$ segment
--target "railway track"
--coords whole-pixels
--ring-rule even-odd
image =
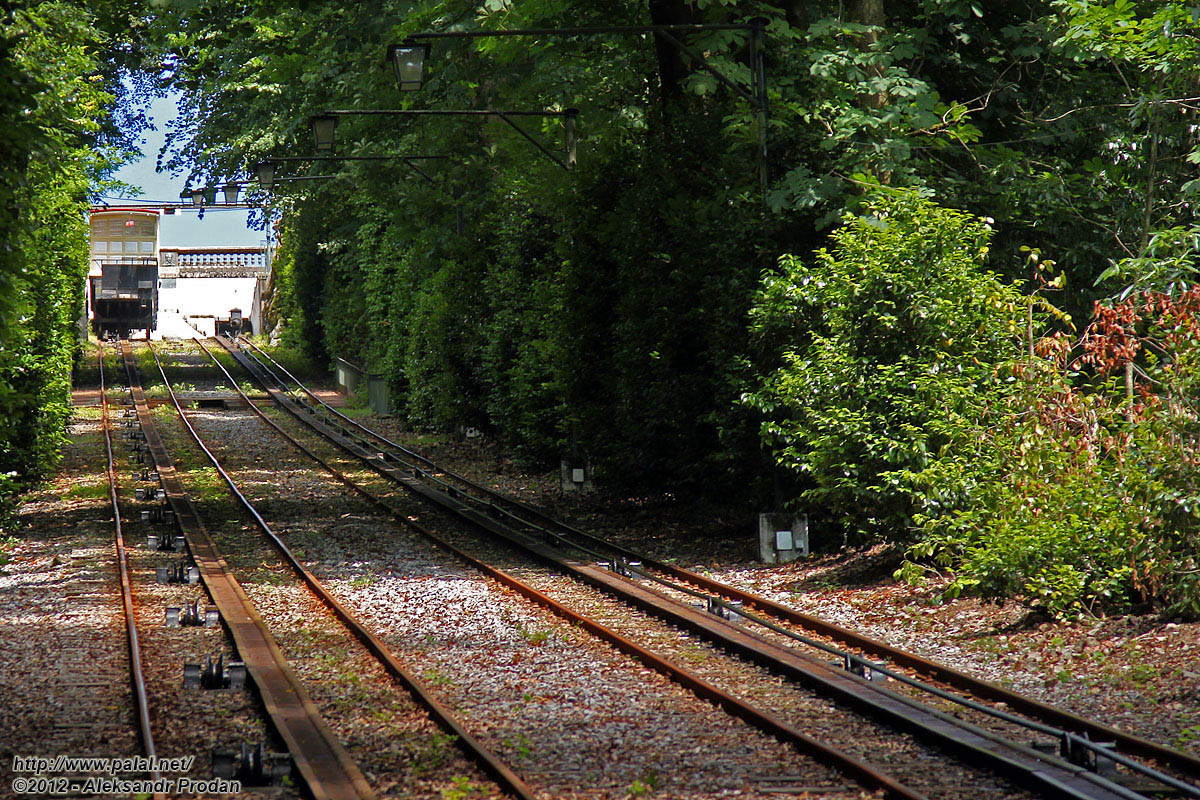
[[[291,394],[299,393],[333,420],[340,432],[372,447],[390,449],[404,465],[457,499],[467,492],[487,504],[488,510],[551,540],[614,563],[619,572],[634,574],[705,601],[711,608],[734,612],[767,628],[772,619],[852,650],[824,651],[838,658],[850,657],[852,668],[869,670],[903,682],[906,676],[894,668],[906,670],[978,699],[1001,705],[1051,727],[1033,729],[1061,741],[1065,747],[1091,749],[1077,740],[1081,737],[1113,743],[1117,752],[1170,766],[1194,778],[1200,778],[1199,758],[1066,711],[845,628],[695,572],[626,548],[556,519],[534,507],[446,470],[426,457],[373,431],[329,406],[250,340],[238,339],[244,348],[248,348],[268,367],[267,374],[283,391],[290,391],[280,376],[292,382]],[[883,659],[888,664],[873,662],[869,658]],[[821,641],[813,645],[823,650]]]
[[[312,797],[322,800],[371,800],[376,796],[360,771],[317,710],[308,693],[284,657],[266,625],[232,573],[194,507],[160,435],[143,390],[129,341],[120,343],[134,408],[149,452],[187,546],[199,570],[200,579],[218,609],[222,621],[228,629],[270,720],[291,754],[296,769]]]
[[[882,790],[887,797],[917,800],[926,796],[907,786],[876,767],[826,744],[779,717],[732,696],[680,666],[560,603],[526,583],[460,549],[428,528],[413,521],[409,515],[366,489],[266,416],[241,389],[234,378],[225,371],[228,382],[255,413],[273,430],[352,490],[405,525],[417,531],[438,546],[484,574],[571,623],[577,625],[648,667],[665,675],[707,701],[714,703],[733,716],[791,745],[798,751],[832,766],[868,788]],[[211,352],[197,339],[198,346],[212,357]],[[213,356],[214,363],[224,372],[224,366]]]
[[[1021,696],[715,581],[644,557],[552,519],[538,510],[442,470],[424,457],[398,445],[328,407],[268,355],[247,342],[250,352],[226,340],[220,342],[281,407],[377,472],[504,541],[569,574],[788,677],[837,696],[839,700],[902,729],[916,728],[923,736],[953,750],[968,760],[985,762],[1052,796],[1133,798],[1141,795],[1090,770],[1116,766],[1158,783],[1158,789],[1186,796],[1200,796],[1192,785],[1133,759],[1151,758],[1193,777],[1197,774],[1196,759]],[[885,675],[905,685],[959,704],[974,712],[1052,739],[1063,758],[1017,743],[986,729],[929,708],[853,675]],[[837,655],[848,670],[832,670],[827,663],[780,644],[779,638],[792,639],[827,655]],[[720,618],[732,612],[741,620],[763,626],[776,640],[753,634]],[[910,670],[977,697],[967,699],[914,679],[901,670]],[[859,649],[854,653],[795,632],[796,627]],[[712,614],[701,612],[671,594],[703,600]],[[582,561],[563,551],[569,549],[603,561],[604,567]],[[1000,702],[1029,716],[1022,718],[981,701]],[[863,653],[891,660],[891,667],[872,661]],[[641,582],[657,584],[660,592]]]
[[[237,741],[268,742],[271,736],[267,721],[252,696],[233,685],[230,691],[198,691],[203,688],[223,688],[202,682],[197,686],[187,680],[189,662],[202,674],[206,655],[230,650],[231,638],[217,625],[205,624],[204,587],[199,584],[199,571],[176,555],[185,545],[183,536],[176,536],[173,513],[168,509],[128,383],[129,369],[122,369],[120,348],[101,345],[98,372],[100,386],[99,419],[107,500],[114,513],[114,538],[117,542],[116,587],[122,614],[121,626],[131,685],[132,726],[143,754],[152,758],[149,765],[169,769],[144,771],[146,791],[156,797],[203,791],[230,780],[238,781],[248,796],[261,796],[253,766],[261,752],[253,745],[244,745],[239,757]],[[295,788],[274,786],[260,790],[268,796],[282,798],[296,796]],[[131,469],[136,490],[119,479]],[[184,605],[200,615],[189,619]],[[115,372],[105,356],[115,356]],[[114,447],[118,431],[123,448]],[[228,772],[218,767],[218,761],[229,766]],[[119,417],[112,411],[119,401]],[[291,768],[279,763],[279,770]]]
[[[143,753],[152,763],[156,763],[157,754],[155,746],[135,612],[128,559],[126,549],[116,473],[116,460],[113,448],[109,407],[104,369],[104,351],[101,345],[98,361],[101,407],[101,425],[104,437],[106,454],[106,470],[109,488],[109,498],[113,513],[115,549],[121,588],[122,604],[129,656],[131,689],[139,736]],[[156,769],[150,769],[146,776],[153,781],[161,780],[162,774]],[[154,794],[155,800],[161,798],[162,794]]]
[[[523,800],[534,800],[535,794],[516,773],[467,730],[450,710],[436,699],[428,686],[401,663],[391,649],[348,608],[338,600],[314,574],[304,566],[242,491],[218,458],[201,437],[189,419],[177,396],[160,359],[152,346],[148,345],[171,402],[188,433],[223,480],[237,502],[246,512],[288,565],[318,599],[378,662],[389,675],[423,707],[440,727],[453,737],[464,754],[474,761],[511,796]]]
[[[794,747],[799,752],[832,766],[867,788],[880,790],[890,798],[906,800],[924,800],[925,796],[877,768],[832,747],[773,715],[726,693],[674,663],[637,644],[582,614],[576,612],[507,573],[473,557],[410,518],[407,513],[367,490],[286,431],[262,412],[226,371],[227,381],[254,412],[274,431],[351,489],[408,527],[414,529],[438,546],[501,584],[611,644],[618,650],[671,679],[734,716]],[[211,352],[196,338],[197,345],[211,356]],[[223,364],[214,358],[214,362],[224,372]],[[168,379],[163,371],[164,384]]]

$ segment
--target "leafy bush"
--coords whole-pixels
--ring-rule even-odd
[[[1062,318],[1039,294],[1062,284],[1039,278],[1040,290],[1027,297],[982,268],[991,231],[988,225],[905,192],[870,199],[862,216],[849,217],[811,264],[785,256],[779,273],[767,276],[751,316],[757,332],[780,348],[782,362],[745,401],[768,415],[762,429],[780,465],[806,481],[798,499],[861,536],[901,539],[920,535],[898,575],[917,581],[929,570],[949,572],[944,596],[972,595],[995,600],[1014,598],[1059,617],[1146,604],[1189,616],[1200,615],[1200,477],[1200,411],[1192,399],[1200,388],[1200,287],[1169,294],[1145,291],[1094,310],[1093,322],[1078,343],[1062,332],[1034,340],[1049,311]],[[1052,267],[1030,252],[1028,262],[1045,272]]]
[[[1018,598],[1055,616],[1069,616],[1085,608],[1127,603],[1132,592],[1129,546],[1141,537],[1145,506],[1132,500],[1145,489],[1146,476],[1118,457],[1109,431],[1115,410],[1101,396],[1079,393],[1045,361],[1004,367],[1013,391],[975,421],[973,442],[963,440],[955,472],[925,473],[917,482],[956,494],[959,502],[917,517],[926,538],[910,549],[910,558],[932,558],[935,564],[953,569],[953,578],[943,593],[948,597],[969,594],[990,599]],[[900,570],[902,576],[917,580],[920,570],[913,563]]]
[[[65,421],[70,417],[70,373],[78,352],[79,331],[76,325],[83,303],[83,283],[88,257],[87,197],[113,164],[115,153],[103,144],[115,97],[104,84],[102,50],[106,36],[97,28],[93,12],[66,1],[0,6],[0,376],[0,517],[11,493],[34,482],[57,462]]]
[[[914,480],[918,473],[957,470],[962,444],[971,436],[973,422],[998,391],[994,367],[1013,353],[1013,335],[1023,302],[1017,290],[984,268],[992,229],[984,222],[905,191],[870,198],[862,215],[846,217],[844,226],[832,234],[832,249],[818,251],[811,265],[792,255],[781,259],[779,273],[767,275],[752,313],[752,325],[759,335],[782,342],[782,363],[744,400],[767,415],[762,431],[781,466],[805,480],[800,505],[839,521],[848,532],[864,537],[903,538],[911,532],[913,516],[947,502],[939,488]]]
[[[1192,400],[1200,374],[1200,288],[1177,296],[1148,292],[1109,306],[1098,306],[1091,326],[1078,345],[1083,355],[1062,335],[1041,340],[1037,358],[1008,365],[1011,393],[977,421],[973,446],[964,454],[962,469],[953,474],[923,476],[926,482],[956,487],[964,499],[957,507],[919,519],[926,538],[910,550],[911,561],[899,574],[918,581],[924,558],[954,571],[945,595],[972,594],[991,599],[1017,598],[1060,618],[1145,604],[1188,617],[1200,616],[1200,571],[1197,559],[1200,485],[1195,467],[1200,461],[1200,417]],[[1085,391],[1078,386],[1081,368],[1091,368],[1100,383]]]

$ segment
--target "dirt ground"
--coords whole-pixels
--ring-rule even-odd
[[[382,429],[445,467],[533,503],[582,527],[645,553],[696,570],[1032,696],[1176,748],[1200,754],[1200,624],[1166,620],[1153,615],[1089,617],[1072,622],[1050,621],[1017,604],[993,605],[970,599],[940,602],[938,583],[915,589],[891,577],[903,558],[901,550],[881,546],[847,549],[815,546],[826,552],[778,567],[756,561],[757,524],[753,511],[669,497],[619,497],[561,492],[558,472],[526,473],[486,444],[401,432],[391,421],[370,415],[359,417],[364,424]]]
[[[452,470],[540,506],[559,517],[651,555],[689,567],[974,674],[1173,747],[1200,754],[1200,624],[1170,621],[1147,615],[1089,618],[1067,623],[1039,619],[1017,605],[991,606],[974,600],[938,601],[936,585],[916,590],[891,578],[902,553],[881,547],[826,552],[782,566],[767,566],[755,561],[756,523],[752,509],[733,509],[716,502],[683,502],[671,497],[613,497],[600,494],[562,494],[557,471],[536,474],[523,471],[486,444],[401,432],[393,422],[350,409],[352,414]],[[105,523],[100,479],[72,450],[58,476],[28,498],[22,510],[22,542],[10,551],[10,571],[25,560],[70,549],[66,543],[36,552],[42,539],[58,536],[59,515],[76,511],[72,504],[86,503],[98,538]]]

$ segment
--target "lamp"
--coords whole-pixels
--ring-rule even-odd
[[[261,189],[268,190],[272,188],[275,178],[276,164],[271,161],[263,161],[256,164],[256,176]]]
[[[192,206],[200,207],[203,203],[204,193],[204,189],[194,189],[190,194]]]
[[[336,131],[339,119],[333,115],[324,114],[315,116],[310,119],[316,149],[319,154],[333,154],[335,145]]]
[[[202,191],[202,197],[203,205],[209,206],[210,205],[215,205],[218,188],[214,186],[204,187]]]
[[[228,204],[233,204],[237,203],[240,190],[240,186],[236,183],[231,182],[224,185],[222,188],[224,202]]]
[[[395,70],[399,89],[403,92],[420,90],[423,84],[425,61],[429,58],[431,44],[416,42],[410,39],[400,44],[389,45],[387,56]]]

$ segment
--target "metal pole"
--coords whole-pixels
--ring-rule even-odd
[[[550,151],[516,123],[512,117],[568,118],[572,113],[578,114],[578,110],[558,111],[502,110],[468,109],[449,110],[441,109],[364,109],[358,110],[337,109],[321,112],[327,116],[444,116],[495,117],[500,119],[532,144],[542,153],[565,170],[570,170],[569,164]]]
[[[533,36],[552,36],[565,37],[603,35],[659,35],[693,58],[697,63],[738,95],[754,104],[758,132],[757,155],[760,188],[765,201],[769,183],[768,148],[769,109],[765,78],[764,40],[767,17],[756,17],[746,23],[728,24],[681,24],[579,28],[538,28],[414,33],[407,38],[412,41],[443,39],[470,39],[490,37]],[[750,32],[749,61],[753,81],[752,92],[748,92],[707,63],[703,56],[689,49],[674,35],[705,31],[730,31],[745,30]],[[507,118],[521,112],[455,111],[427,110],[395,111],[388,110],[366,111],[342,111],[325,112],[337,115],[362,114],[496,114],[532,141],[530,137]],[[566,116],[567,134],[567,163],[547,154],[567,170],[575,165],[574,114],[579,113],[572,109],[559,114]],[[539,112],[523,112],[529,116]],[[550,111],[543,116],[555,116]],[[544,153],[544,148],[534,142]]]
[[[755,95],[757,103],[756,116],[756,126],[758,130],[758,166],[760,187],[765,201],[769,183],[768,160],[768,138],[769,110],[765,76],[765,63],[763,43],[767,19],[760,17],[751,20],[752,28],[750,40],[750,57],[755,87]]]
[[[753,20],[748,24],[680,24],[592,27],[560,28],[537,28],[443,32],[425,32],[412,34],[408,38],[415,41],[440,39],[466,39],[490,37],[521,36],[569,36],[612,35],[638,35],[668,32],[691,33],[695,32],[747,30],[755,24]]]
[[[667,32],[659,31],[659,35],[698,63],[700,67],[706,70],[731,90],[750,102],[755,102],[755,98],[726,76],[706,62],[703,56],[685,45],[678,39]]]
[[[560,117],[565,115],[565,111],[500,110],[495,109],[335,109],[321,112],[325,115],[338,116],[496,116],[519,117]]]
[[[446,159],[450,157],[445,155],[411,155],[389,154],[391,155],[325,156],[320,155],[312,156],[272,156],[270,160],[274,162],[304,162],[327,161],[367,161],[407,159],[427,160]],[[254,182],[252,181],[244,181],[242,182],[230,182],[243,186]]]
[[[528,133],[514,122],[509,116],[507,112],[494,112],[494,115],[498,117],[531,143],[548,158],[556,163],[565,170],[569,170],[570,166],[555,155]],[[564,116],[564,113],[560,112],[555,116]]]
[[[571,168],[575,167],[577,162],[576,139],[576,120],[579,114],[579,110],[575,108],[570,108],[565,111],[565,122],[566,156],[567,166]]]

